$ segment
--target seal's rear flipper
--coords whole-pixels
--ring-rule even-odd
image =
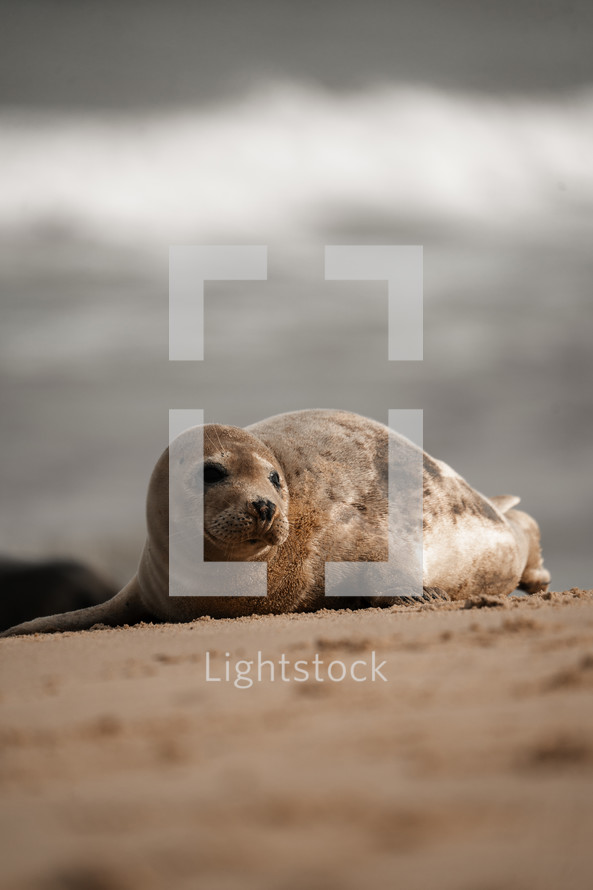
[[[102,624],[110,626],[120,626],[126,624],[133,624],[150,617],[142,605],[139,597],[136,578],[133,578],[116,596],[104,603],[75,611],[39,618],[19,624],[1,633],[0,637],[90,629],[94,624]]]
[[[517,587],[529,594],[534,594],[546,591],[550,582],[550,574],[544,566],[540,543],[540,530],[536,521],[527,513],[517,510],[510,510],[505,518],[506,518],[514,532],[517,540],[520,544],[524,558],[524,563],[520,579]]]
[[[503,495],[499,496],[493,496],[488,499],[503,515],[509,510],[519,504],[520,500],[519,496],[509,495]]]

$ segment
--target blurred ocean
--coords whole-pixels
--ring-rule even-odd
[[[198,238],[213,243],[224,236],[250,240],[258,233],[268,233],[284,244],[322,240],[329,230],[364,218],[423,224],[487,228],[507,238],[530,231],[532,236],[580,229],[593,207],[591,148],[593,141],[593,87],[549,98],[494,97],[415,86],[386,86],[340,95],[309,85],[276,83],[209,107],[143,111],[105,111],[0,109],[0,227],[16,233],[56,233],[118,246],[176,243]]]
[[[314,7],[295,0],[201,3],[184,0],[86,0],[2,0],[0,40],[0,446],[0,553],[65,554],[85,558],[123,583],[134,570],[144,538],[144,494],[154,462],[166,443],[168,408],[203,407],[207,419],[243,425],[277,412],[315,406],[343,407],[386,421],[388,408],[424,408],[424,445],[487,494],[516,493],[542,524],[544,549],[555,587],[592,586],[592,406],[593,65],[590,47],[593,7],[583,0],[500,0],[495,4],[426,0],[332,0]],[[387,286],[380,282],[326,282],[322,279],[325,244],[422,244],[424,248],[425,358],[423,362],[387,362]],[[168,246],[179,244],[268,244],[268,281],[206,284],[206,361],[168,362]]]

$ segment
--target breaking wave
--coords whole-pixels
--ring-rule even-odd
[[[0,227],[20,231],[55,226],[111,242],[209,240],[224,236],[311,239],[332,219],[362,213],[364,217],[436,219],[445,222],[510,227],[537,225],[561,212],[580,213],[593,207],[593,91],[547,99],[496,98],[410,87],[383,87],[341,97],[315,88],[286,85],[261,89],[234,101],[211,107],[147,113],[50,113],[13,110],[0,112]]]

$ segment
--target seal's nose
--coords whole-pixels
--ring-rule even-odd
[[[271,522],[276,510],[276,505],[268,499],[261,499],[252,502],[252,505],[255,510],[257,515],[262,522]]]

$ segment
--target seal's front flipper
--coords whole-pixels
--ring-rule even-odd
[[[441,588],[435,587],[423,587],[423,592],[420,596],[413,595],[399,594],[395,595],[387,593],[387,595],[371,597],[368,601],[369,605],[381,607],[388,607],[394,605],[408,605],[410,606],[432,602],[446,602],[450,601],[450,597],[446,591]]]
[[[447,592],[441,588],[435,587],[423,587],[423,594],[421,598],[423,602],[429,602],[433,601],[440,602],[445,601],[450,602],[451,598]]]

